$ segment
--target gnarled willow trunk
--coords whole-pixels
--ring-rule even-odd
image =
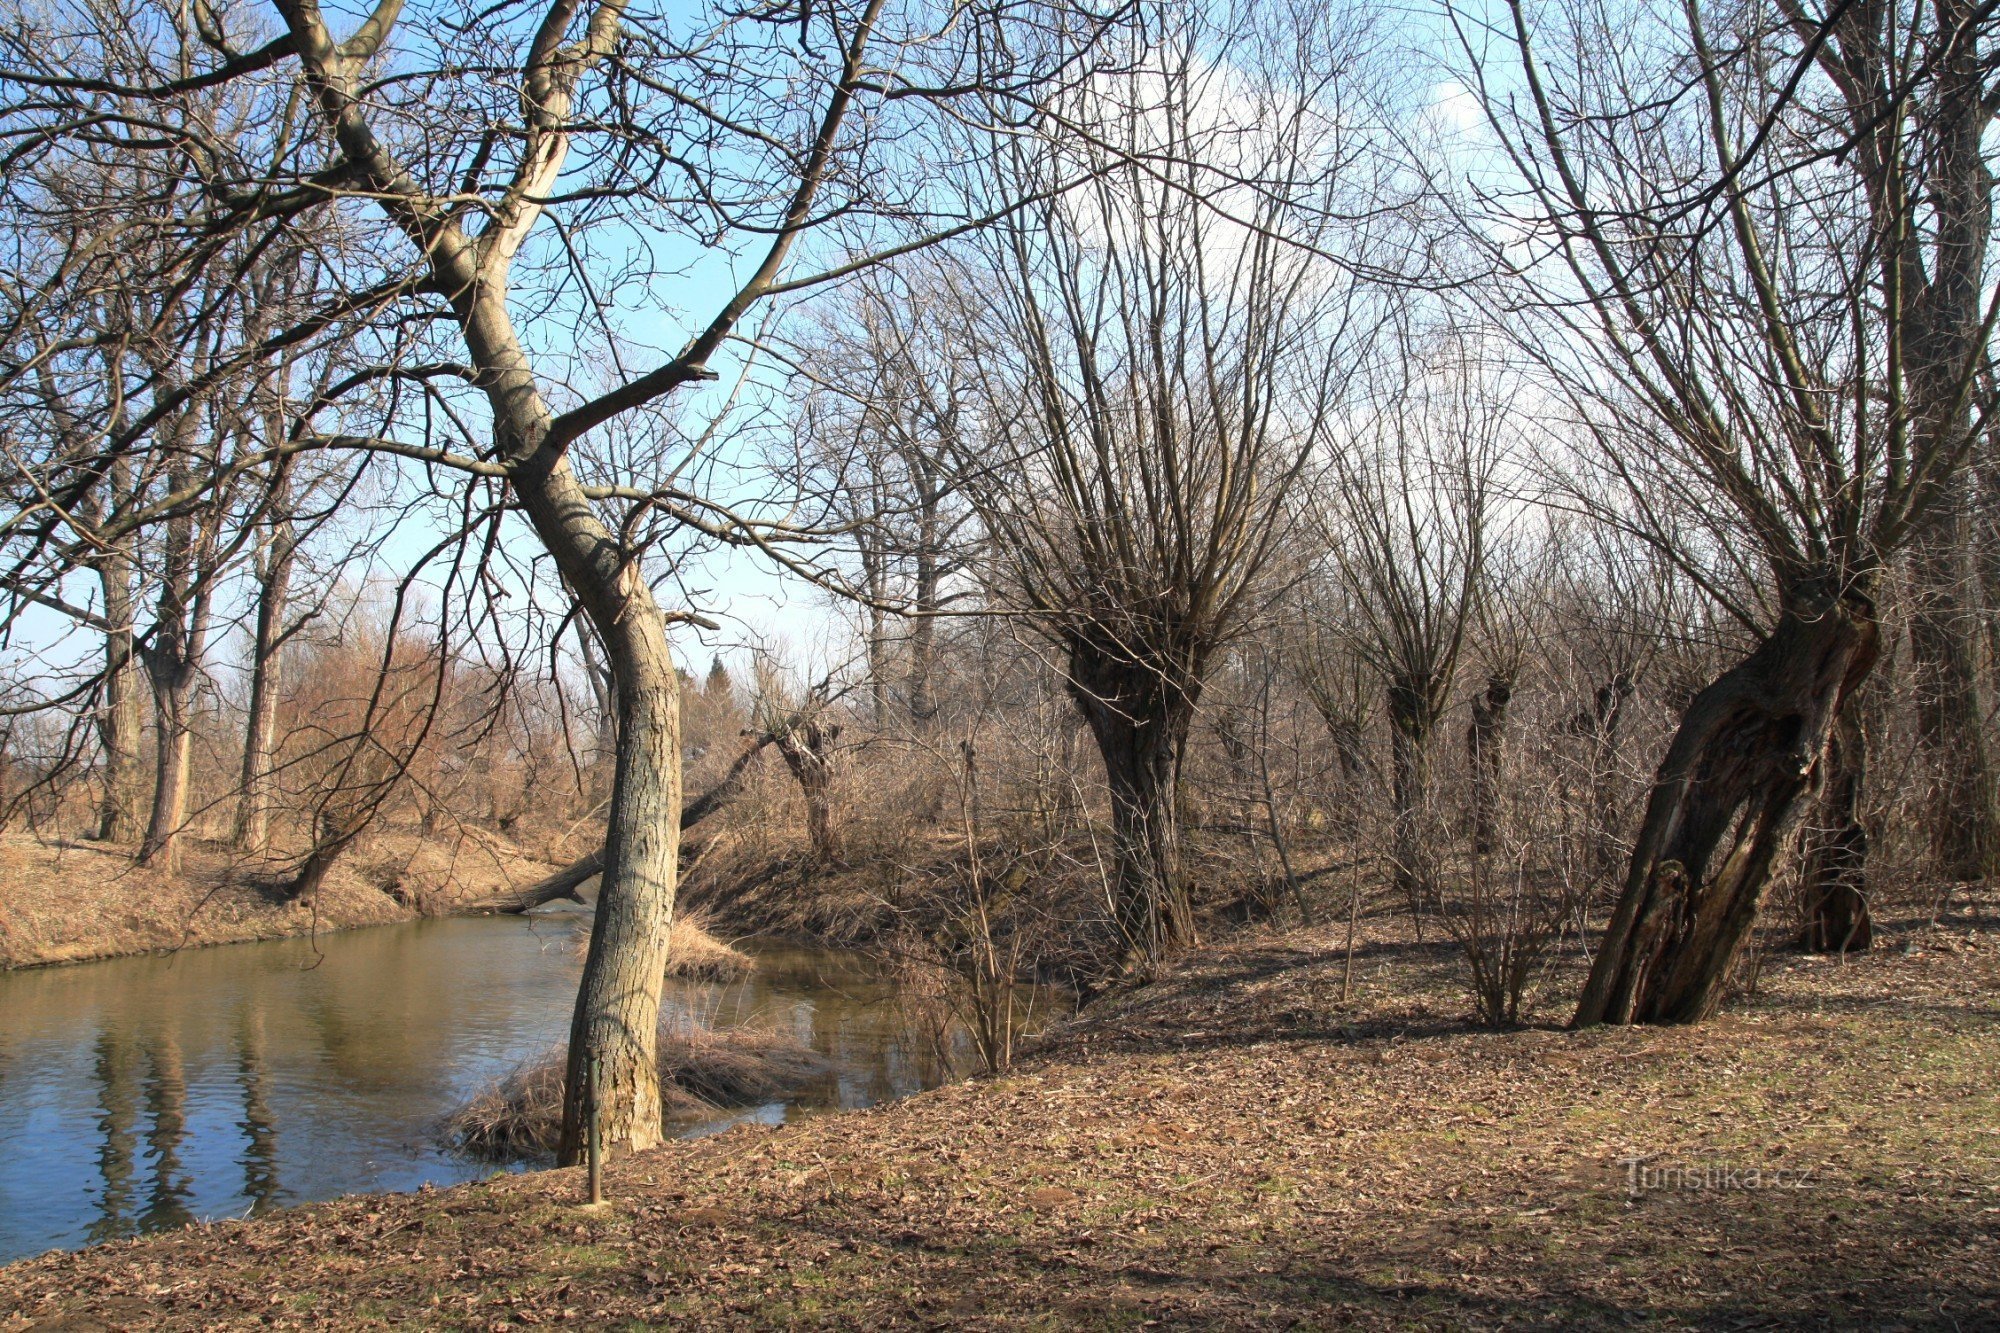
[[[1152,975],[1168,956],[1196,940],[1192,908],[1182,876],[1177,802],[1180,767],[1199,689],[1198,676],[1191,672],[1181,681],[1169,681],[1160,670],[1108,654],[1087,643],[1073,642],[1069,649],[1068,687],[1089,725],[1104,763],[1111,804],[1115,863],[1110,904],[1124,950],[1124,969],[1141,976]]]
[[[1657,773],[1623,893],[1594,963],[1573,1023],[1687,1023],[1711,1017],[1786,845],[1820,776],[1829,737],[1851,695],[1875,662],[1880,640],[1873,605],[1863,592],[1804,592],[1789,596],[1776,628],[1754,652],[1695,696]]]
[[[805,803],[810,847],[815,861],[825,863],[839,860],[840,848],[832,810],[835,754],[834,747],[842,730],[839,726],[814,719],[783,728],[775,735],[775,742],[786,764],[798,783]]]

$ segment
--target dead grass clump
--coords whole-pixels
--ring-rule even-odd
[[[817,1052],[774,1030],[747,1027],[716,1030],[685,1023],[663,1024],[658,1037],[663,1119],[672,1122],[698,1119],[724,1109],[761,1104],[794,1093],[826,1072],[827,1063]],[[440,1130],[444,1141],[457,1150],[489,1161],[552,1158],[559,1146],[565,1078],[565,1050],[559,1046],[495,1082],[447,1117]]]
[[[744,977],[755,969],[755,961],[750,955],[712,934],[701,917],[687,913],[678,917],[671,926],[667,972],[668,976],[697,981],[729,981]]]

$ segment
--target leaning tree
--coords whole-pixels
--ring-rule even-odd
[[[1858,734],[1840,725],[1879,651],[1877,596],[1884,570],[1953,485],[1989,404],[1979,389],[1995,310],[1988,270],[1992,15],[1969,4],[1801,3],[1730,5],[1573,0],[1533,7],[1516,0],[1489,13],[1455,12],[1500,164],[1480,174],[1489,208],[1476,232],[1510,280],[1508,322],[1546,373],[1550,421],[1565,420],[1595,444],[1588,456],[1623,493],[1613,520],[1655,542],[1754,634],[1754,648],[1689,701],[1655,778],[1623,890],[1576,1013],[1576,1022],[1695,1022],[1713,1013],[1777,866],[1814,794],[1859,760]],[[1853,871],[1863,840],[1850,805],[1849,856],[1816,862],[1835,873],[1810,887],[1831,939],[1851,939],[1865,905]]]

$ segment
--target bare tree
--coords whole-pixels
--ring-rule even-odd
[[[1071,114],[1093,125],[1090,141],[1004,143],[991,164],[1001,195],[1045,197],[1052,181],[1082,171],[1089,188],[1011,216],[943,277],[951,296],[941,312],[970,362],[979,428],[954,444],[957,480],[980,519],[995,607],[1026,616],[1056,649],[1067,688],[1095,738],[1109,788],[1116,862],[1109,902],[1129,970],[1145,975],[1195,936],[1193,910],[1181,872],[1177,788],[1190,725],[1211,664],[1264,606],[1295,483],[1350,368],[1353,286],[1325,256],[1358,242],[1334,211],[1367,149],[1346,118],[1358,31],[1322,14],[1259,45],[1249,29],[1235,34],[1245,60],[1226,75],[1202,55],[1209,36],[1196,16],[1177,18],[1122,83],[1100,82]]]
[[[1433,867],[1438,831],[1426,824],[1433,816],[1433,737],[1449,705],[1462,657],[1486,590],[1493,486],[1506,407],[1460,335],[1446,328],[1424,348],[1413,331],[1404,335],[1407,355],[1388,368],[1359,438],[1342,442],[1318,511],[1331,553],[1331,566],[1357,622],[1348,634],[1382,683],[1390,728],[1394,882],[1410,908],[1420,939],[1424,906],[1435,891]]]

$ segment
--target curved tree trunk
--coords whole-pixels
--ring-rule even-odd
[[[1071,644],[1067,685],[1090,727],[1104,763],[1111,804],[1114,860],[1110,907],[1123,946],[1125,970],[1148,977],[1174,952],[1197,941],[1192,909],[1181,870],[1178,792],[1180,769],[1199,687],[1166,682],[1158,670],[1106,657],[1085,644]]]
[[[1775,630],[1753,653],[1693,698],[1658,772],[1620,901],[1593,965],[1573,1024],[1698,1022],[1713,1014],[1782,853],[1822,772],[1829,734],[1878,653],[1879,634],[1873,605],[1860,592],[1791,596]]]

